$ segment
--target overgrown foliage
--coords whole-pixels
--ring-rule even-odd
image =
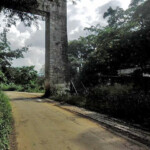
[[[150,121],[150,102],[149,100],[150,94],[146,94],[143,92],[142,91],[138,93],[135,91],[133,89],[132,85],[124,85],[116,84],[113,86],[101,86],[93,88],[89,93],[87,101],[86,107],[92,110],[107,114],[111,116],[123,119],[131,123],[139,124],[148,129],[149,129]]]
[[[115,117],[125,121],[130,124],[137,126],[146,130],[150,130],[149,125],[150,127],[150,103],[149,99],[150,97],[150,93],[146,94],[144,94],[146,93],[141,91],[137,93],[138,92],[134,90],[132,85],[126,85],[116,84],[112,86],[102,85],[100,85],[90,89],[87,95],[83,95],[83,94],[80,95],[62,94],[53,95],[51,98],[62,103],[66,103],[80,107],[83,107],[90,110],[109,115],[111,117]]]
[[[107,26],[103,27],[99,25],[85,29],[91,33],[87,37],[83,37],[77,40],[69,42],[69,60],[72,67],[72,76],[75,81],[74,75],[78,76],[79,83],[83,82],[83,84],[90,87],[101,83],[100,78],[106,76],[118,76],[118,70],[132,68],[138,68],[141,70],[140,75],[144,73],[149,73],[150,51],[149,53],[150,45],[150,25],[149,27],[150,21],[150,12],[146,9],[144,10],[148,13],[140,12],[149,4],[149,0],[146,1],[143,0],[133,1],[132,2],[127,10],[122,10],[124,9],[118,7],[115,9],[109,8],[104,14],[104,18],[107,18],[108,24]],[[74,71],[80,68],[78,72]]]
[[[9,90],[13,91],[15,90],[20,91],[39,92],[43,92],[44,90],[43,85],[44,79],[43,77],[39,77],[37,71],[35,71],[34,66],[25,67],[12,67],[12,60],[25,57],[24,56],[23,53],[27,52],[28,48],[26,47],[20,48],[22,49],[13,50],[11,49],[11,45],[7,39],[7,33],[5,29],[4,31],[1,35],[0,33],[0,86],[1,90]]]
[[[11,130],[12,118],[11,112],[11,108],[8,97],[6,96],[1,92],[0,93],[0,148],[1,150],[5,150],[9,149],[9,134]]]
[[[150,45],[150,13],[149,8],[150,4],[150,0],[132,0],[130,5],[128,9],[124,10],[118,7],[115,9],[110,8],[105,12],[103,17],[107,19],[108,25],[104,27],[99,25],[90,27],[85,29],[90,33],[86,37],[82,37],[69,43],[69,59],[71,66],[72,80],[71,85],[73,100],[75,95],[80,95],[80,97],[76,99],[76,103],[82,103],[82,97],[86,98],[86,100],[83,100],[84,105],[83,106],[92,110],[111,115],[125,120],[134,123],[138,123],[145,127],[149,128],[150,124],[149,118],[150,114],[150,105],[149,101],[150,93],[149,79],[150,73],[150,51],[149,53]],[[126,72],[127,69],[127,73],[118,74],[120,72]],[[72,99],[69,97],[70,101]],[[143,75],[146,74],[146,77]]]
[[[7,31],[5,30],[4,29],[3,33],[0,34],[0,71],[1,69],[4,74],[6,72],[8,67],[10,67],[13,59],[22,58],[23,58],[23,53],[26,52],[27,52],[28,48],[29,47],[24,47],[20,49],[13,50],[11,49],[11,45],[7,39]]]
[[[76,95],[73,96],[69,94],[59,94],[51,96],[51,99],[58,101],[62,103],[66,103],[80,107],[85,107],[86,103],[86,98],[82,96],[74,96]]]
[[[44,92],[44,88],[43,85],[44,81],[44,77],[42,77],[38,76],[38,74],[36,70],[34,70],[34,66],[27,67],[23,66],[25,67],[11,67],[7,68],[7,72],[5,72],[5,76],[7,80],[8,81],[2,82],[1,82],[0,86],[1,90],[8,91],[18,91],[35,92]]]

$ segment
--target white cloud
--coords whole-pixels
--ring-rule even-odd
[[[107,21],[103,19],[103,13],[111,6],[114,8],[118,7],[117,6],[127,9],[129,4],[131,0],[124,0],[126,1],[120,0],[102,0],[104,1],[96,0],[81,0],[76,2],[78,3],[75,5],[74,6],[71,2],[69,3],[68,4],[68,34],[69,40],[71,40],[85,34],[86,34],[83,30],[85,27],[89,27],[93,25],[100,24],[103,26],[107,24],[106,22]],[[78,32],[75,31],[79,30],[78,31]],[[82,30],[82,33],[81,31]],[[78,33],[78,36],[77,35]]]
[[[26,40],[28,40],[31,36],[30,32],[29,31],[21,32],[16,28],[17,27],[12,26],[8,34],[8,38],[11,43],[13,49],[17,49],[18,48],[26,46],[25,45]]]
[[[18,59],[13,61],[13,65],[17,67],[19,67],[23,65],[28,66],[35,66],[35,69],[39,71],[42,67],[45,62],[44,55],[45,55],[45,51],[44,48],[33,47],[29,48],[28,54],[27,52],[24,56],[25,58]]]
[[[126,1],[121,1],[122,5],[122,8],[127,9],[131,1],[132,0],[124,0]]]

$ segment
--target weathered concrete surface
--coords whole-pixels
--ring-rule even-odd
[[[91,121],[87,119],[74,114],[54,105],[56,104],[49,103],[39,102],[39,98],[36,99],[36,95],[34,94],[13,92],[7,92],[8,96],[13,100],[11,102],[13,110],[13,116],[15,121],[16,135],[18,146],[17,144],[18,150],[146,150],[147,148],[141,145],[138,145],[131,142],[108,131],[98,124]]]
[[[60,0],[58,4],[54,2],[49,3],[49,5],[47,5],[50,9],[48,13],[47,11],[46,18],[46,45],[45,64],[46,64],[45,69],[45,86],[48,93],[49,91],[49,89],[57,86],[62,88],[67,87],[68,76],[67,57],[67,11],[66,0]]]
[[[38,10],[46,12],[46,32],[45,37],[46,35],[45,42],[46,47],[45,60],[45,83],[46,93],[49,94],[52,89],[52,88],[57,87],[64,89],[67,87],[68,77],[68,70],[67,43],[68,43],[67,38],[67,4],[66,0],[58,0],[57,3],[55,1],[51,2],[47,0],[43,2],[42,0],[38,0],[39,2],[39,6]]]

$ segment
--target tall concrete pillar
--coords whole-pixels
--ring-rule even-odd
[[[45,66],[45,85],[46,95],[48,96],[50,95],[53,88],[58,88],[62,90],[63,90],[67,87],[68,77],[68,72],[67,49],[67,11],[66,0],[60,0],[59,3],[51,2],[50,7],[50,12],[46,14],[46,43]]]
[[[45,20],[45,96],[49,96],[50,94],[50,13],[46,13]]]

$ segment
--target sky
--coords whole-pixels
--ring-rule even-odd
[[[68,26],[67,24],[68,30],[68,37],[69,41],[72,40],[79,38],[80,36],[84,36],[87,34],[84,30],[85,27],[91,27],[89,26],[100,24],[101,26],[105,26],[107,24],[103,17],[104,12],[111,6],[112,8],[116,8],[118,6],[127,9],[129,4],[131,0],[80,0],[74,5],[70,2],[68,2],[68,11],[67,15],[68,17]],[[12,49],[15,49],[20,48],[24,46],[29,46],[29,51],[25,54],[23,59],[18,59],[13,61],[13,66],[17,67],[24,66],[29,66],[34,65],[36,70],[40,72],[40,70],[44,64],[45,60],[45,22],[39,20],[39,29],[38,29],[34,26],[29,27],[25,27],[21,22],[17,22],[17,26],[12,26],[8,34],[8,40],[10,41]]]

